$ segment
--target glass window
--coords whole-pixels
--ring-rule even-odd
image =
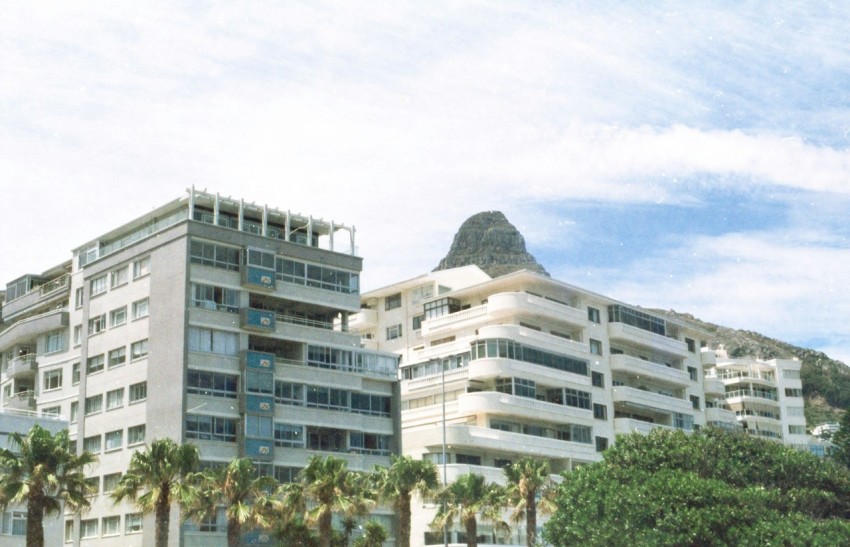
[[[110,284],[111,288],[115,288],[125,284],[128,282],[128,268],[125,266],[110,272]]]
[[[64,539],[66,543],[72,543],[74,540],[74,520],[65,520],[65,526]]]
[[[62,329],[47,334],[45,338],[45,353],[48,354],[59,352],[64,350],[64,338]]]
[[[127,430],[127,445],[130,446],[137,444],[143,443],[145,441],[146,429],[146,425],[144,424],[130,427]]]
[[[150,273],[150,257],[145,257],[140,259],[133,262],[133,278],[137,279]]]
[[[192,306],[209,310],[224,311],[234,313],[238,312],[239,306],[239,291],[210,285],[198,284],[193,284],[192,289]]]
[[[81,538],[84,539],[90,538],[94,538],[98,537],[98,519],[85,519],[80,521]]]
[[[142,513],[129,513],[125,515],[125,534],[138,533],[142,531]]]
[[[284,404],[296,406],[304,406],[304,385],[302,384],[279,381],[275,381],[275,402],[279,404]]]
[[[60,368],[49,370],[44,372],[43,377],[43,391],[47,391],[62,388],[62,369]]]
[[[598,340],[590,339],[589,342],[590,353],[596,355],[602,355],[602,342]]]
[[[75,308],[78,309],[83,307],[84,299],[84,287],[80,287],[75,290]]]
[[[122,476],[120,472],[117,473],[107,474],[103,476],[103,492],[105,493],[112,492],[117,487]]]
[[[124,388],[121,388],[113,390],[107,392],[106,397],[107,410],[118,408],[123,406],[124,392]]]
[[[81,343],[81,339],[82,325],[76,325],[73,329],[73,340],[74,346],[79,346]]]
[[[608,439],[604,437],[595,437],[595,446],[597,452],[602,452],[608,449]]]
[[[89,319],[88,330],[88,335],[91,336],[103,332],[106,328],[106,318],[105,314],[103,314]]]
[[[688,351],[694,353],[696,352],[696,347],[695,340],[689,338],[685,338],[685,340],[687,347]]]
[[[76,385],[79,384],[80,380],[81,368],[80,362],[72,364],[72,385]]]
[[[186,437],[191,439],[212,440],[227,442],[236,442],[237,432],[237,419],[214,416],[186,414],[185,425]]]
[[[591,374],[592,384],[595,387],[604,387],[604,375],[605,374],[593,371]]]
[[[114,327],[122,325],[126,323],[127,315],[127,309],[125,305],[121,307],[110,311],[109,315],[110,323],[110,327]]]
[[[190,262],[207,266],[234,271],[239,271],[240,267],[240,250],[216,244],[193,240],[190,246]]]
[[[138,383],[129,386],[129,402],[131,403],[142,400],[146,399],[147,391],[146,381]]]
[[[110,516],[102,518],[102,532],[103,536],[118,535],[120,532],[120,516]]]
[[[61,414],[61,406],[53,406],[49,407],[45,407],[41,409],[41,415],[45,417],[59,417]]]
[[[96,278],[95,278],[90,281],[90,293],[92,297],[96,296],[103,293],[107,290],[107,275],[102,275]]]
[[[397,308],[401,307],[402,302],[401,297],[401,293],[397,293],[386,297],[385,302],[385,310],[388,311]]]
[[[592,307],[588,307],[588,320],[594,323],[600,323],[600,310]]]
[[[105,439],[105,451],[120,449],[123,444],[123,430],[114,430],[116,431],[107,432],[104,437]]]
[[[148,338],[137,342],[134,342],[131,346],[131,360],[135,360],[140,359],[148,355]]]
[[[228,398],[237,399],[238,387],[238,375],[215,372],[190,369],[187,374],[187,384],[186,393],[208,396]]]
[[[146,298],[132,303],[132,316],[134,320],[137,319],[148,316],[149,299]]]
[[[607,405],[594,403],[593,405],[594,419],[607,420]]]
[[[96,373],[102,371],[104,368],[104,356],[105,355],[101,354],[96,356],[90,357],[87,360],[87,373],[90,374]]]
[[[86,416],[97,413],[102,412],[103,394],[93,396],[85,398],[85,414]]]
[[[101,449],[101,435],[97,435],[84,438],[83,449],[94,454],[100,453]]]
[[[108,354],[108,367],[113,368],[125,364],[126,360],[126,347],[122,346],[122,347],[111,350]]]
[[[271,416],[262,416],[251,414],[245,414],[245,435],[251,437],[268,438],[272,438],[273,421]]]
[[[386,339],[391,340],[399,338],[402,336],[402,324],[398,324],[386,328]]]
[[[75,422],[77,419],[78,410],[78,406],[79,406],[77,401],[75,401],[71,403],[70,408],[70,422]]]
[[[190,351],[217,353],[218,354],[234,356],[238,355],[238,336],[236,333],[211,329],[195,327],[189,327],[188,347]]]

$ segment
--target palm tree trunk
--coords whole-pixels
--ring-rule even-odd
[[[477,536],[477,520],[475,516],[470,517],[472,518],[465,519],[464,523],[467,537],[467,547],[478,547]]]
[[[28,500],[27,511],[26,543],[27,547],[44,547],[43,516],[43,509],[41,500],[36,497]]]
[[[408,494],[400,496],[398,505],[399,515],[398,513],[399,530],[397,543],[398,547],[410,547],[411,521],[411,498],[409,492]]]
[[[536,542],[537,514],[537,509],[535,497],[535,492],[532,490],[528,492],[526,499],[526,545],[529,547],[533,547]]]
[[[228,547],[240,547],[240,544],[242,532],[242,524],[235,518],[229,518],[227,524],[227,541]]]
[[[332,513],[328,510],[320,515],[318,520],[319,542],[320,547],[331,547],[332,535]]]
[[[168,541],[170,522],[170,489],[166,484],[163,488],[156,502],[155,513],[155,543],[156,547],[168,547]]]

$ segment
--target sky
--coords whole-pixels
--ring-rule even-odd
[[[755,331],[850,362],[850,42],[847,38],[850,2],[401,2],[23,2],[0,0],[0,284],[69,260],[72,249],[195,188],[355,226],[357,254],[364,258],[362,289],[374,289],[430,271],[448,251],[454,234],[465,219],[482,210],[500,210],[523,233],[528,249],[555,278],[636,305],[687,312],[705,321]]]

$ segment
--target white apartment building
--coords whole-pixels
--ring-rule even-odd
[[[397,355],[361,348],[359,335],[349,332],[348,317],[359,310],[359,277],[362,259],[356,256],[353,227],[191,189],[186,195],[78,247],[70,259],[39,275],[27,274],[8,283],[0,333],[0,407],[66,417],[78,446],[98,454],[100,461],[90,472],[99,492],[87,514],[64,521],[66,545],[121,547],[153,544],[153,517],[141,515],[131,503],[113,504],[109,496],[135,450],[154,439],[166,438],[198,445],[204,465],[222,465],[239,455],[252,458],[262,473],[291,481],[311,455],[333,455],[347,460],[351,470],[371,470],[374,464],[389,464],[389,455],[399,450]],[[226,544],[223,514],[214,522],[181,525],[173,508],[171,544],[204,547]],[[269,543],[267,536],[249,533],[244,543],[254,545]],[[390,514],[377,515],[392,533]]]
[[[548,459],[555,475],[598,460],[617,435],[663,428],[690,431],[705,424],[744,429],[771,438],[795,439],[804,423],[798,361],[744,364],[704,349],[711,334],[674,316],[647,311],[524,269],[493,279],[475,265],[434,272],[363,294],[360,313],[350,324],[362,334],[364,346],[401,354],[402,453],[438,462],[448,484],[461,474],[474,472],[504,484],[501,467],[523,456]],[[428,545],[443,545],[443,537],[427,529],[437,509],[426,504],[414,514],[413,539]],[[488,524],[479,527],[483,543],[499,543]],[[523,546],[525,533],[521,525],[514,529],[508,542]],[[450,542],[464,541],[461,527],[451,531]],[[748,373],[740,377],[731,371],[745,369]],[[780,371],[768,376],[767,369]]]

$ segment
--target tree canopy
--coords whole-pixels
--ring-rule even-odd
[[[567,475],[558,491],[555,514],[545,527],[544,538],[553,545],[737,545],[798,544],[827,545],[850,544],[850,523],[846,520],[850,506],[850,473],[829,461],[804,452],[772,442],[710,428],[694,434],[657,430],[648,435],[631,435],[618,438],[617,444],[605,453],[604,461],[583,467]]]

